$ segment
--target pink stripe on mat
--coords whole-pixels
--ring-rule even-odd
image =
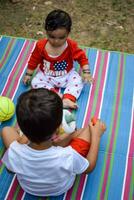
[[[6,95],[6,94],[8,91],[9,90],[11,81],[10,81],[14,75],[14,73],[18,66],[21,60],[25,50],[29,43],[27,40],[26,43],[24,45],[20,55],[19,56],[19,57],[15,65],[14,66],[9,78],[8,79],[7,84],[6,82],[6,86],[2,93],[3,96]],[[14,194],[19,183],[18,182],[17,178],[15,178],[11,184],[9,192],[7,199],[14,199],[12,198]],[[28,52],[25,59],[24,60],[22,64],[21,69],[18,74],[16,78],[16,80],[18,80],[22,73],[24,69],[27,62],[28,58],[29,57],[32,50],[34,46],[34,43],[32,43]],[[16,83],[13,88],[11,92],[10,93],[10,98],[13,98],[11,97],[15,94],[17,87],[17,83]],[[17,196],[17,199],[20,200],[24,193],[24,192],[21,188]]]
[[[124,200],[129,199],[130,190],[130,186],[131,182],[132,172],[133,168],[132,170],[134,156],[134,120],[133,122],[132,133],[130,141],[131,141],[130,146],[130,148],[128,156],[127,171],[127,173],[125,183],[125,189],[123,198]],[[133,115],[134,117],[134,112]]]
[[[22,196],[23,198],[24,192],[22,189],[21,187],[17,195],[16,200],[21,200]],[[18,182],[17,185],[19,184]]]
[[[15,73],[18,68],[18,66],[22,59],[24,54],[25,50],[29,43],[29,41],[26,41],[20,54],[17,60],[17,61],[13,67],[12,72],[11,71],[9,78],[8,76],[8,80],[5,87],[2,95],[6,95],[6,94],[9,89],[12,82],[11,83],[11,79],[13,79]],[[21,71],[22,74],[23,69],[25,66],[23,65],[20,71]],[[12,93],[8,96],[11,98],[13,94],[13,92],[10,92]],[[25,60],[25,64],[26,62],[28,60]]]
[[[102,99],[102,93],[104,85],[104,82],[106,74],[106,70],[108,59],[108,54],[107,52],[104,59],[103,74],[103,78],[102,78],[99,90],[99,93],[100,97],[98,102],[97,100],[97,104],[96,106],[97,108],[96,115],[98,115],[100,108],[101,110],[100,105],[100,103]],[[92,109],[93,103],[95,92],[96,85],[94,83],[92,89],[91,93],[91,97],[88,103],[87,107],[88,107],[87,115],[85,119],[84,126],[86,126],[89,122],[89,118],[92,117],[88,115],[88,113],[91,113]],[[86,179],[86,175],[82,174],[81,177],[78,189],[76,196],[77,198],[76,197],[77,200],[83,198],[81,197],[83,189]],[[99,53],[96,66],[95,76],[95,80],[98,80],[98,77],[100,65],[101,62],[102,52],[99,52]],[[71,195],[73,191],[72,192],[72,188],[71,191],[69,190],[66,195],[66,200],[71,199]]]
[[[16,77],[17,82],[16,85],[20,84],[19,83],[18,80],[19,80],[25,68],[28,61],[28,59],[31,53],[31,51],[33,48],[34,44],[33,43],[30,47],[30,48],[25,58],[21,64],[21,67]],[[11,92],[10,90],[10,95],[8,95],[12,97],[13,96],[16,89],[13,87],[12,88]]]
[[[18,185],[18,181],[16,177],[15,176],[14,182],[13,180],[12,186],[9,192],[7,197],[5,198],[8,200],[12,200],[16,191],[16,185]]]
[[[83,190],[84,182],[85,184],[86,175],[84,174],[82,174],[80,180],[79,186],[77,191],[76,200],[80,200],[81,199],[81,195]]]
[[[120,71],[119,82],[117,92],[117,97],[116,101],[115,112],[113,124],[111,136],[110,144],[108,152],[111,153],[112,153],[113,146],[114,142],[115,133],[117,122],[118,114],[118,110],[120,98],[121,85],[123,76],[123,64],[124,58],[122,54],[121,56],[121,60]],[[101,193],[101,199],[104,199],[104,196],[107,183],[109,171],[110,163],[110,158],[108,155],[108,158],[106,162],[106,167],[103,182]]]
[[[90,107],[92,106],[93,102],[94,95],[95,91],[95,85],[94,83],[92,88],[90,101],[88,102],[87,107],[88,107],[87,114],[90,113],[89,110],[91,111]],[[99,69],[99,68],[101,60],[102,53],[99,51],[99,53],[97,61],[95,74],[95,78],[96,80],[98,75]],[[71,199],[71,197],[73,190],[73,186],[66,194],[65,200],[67,200]],[[85,119],[84,125],[88,124],[89,120],[88,114]],[[84,186],[85,177],[83,182],[82,180],[82,182],[80,183],[83,190],[83,184]],[[80,176],[85,176],[83,175],[82,175]],[[79,195],[81,195],[80,193]]]
[[[10,43],[3,58],[1,63],[0,64],[0,69],[2,67],[10,51],[12,46],[15,39],[13,39],[15,38],[11,39]]]
[[[100,84],[100,86],[98,94],[97,103],[94,115],[95,115],[97,118],[99,113],[101,102],[103,92],[105,79],[107,67],[108,61],[108,51],[105,55],[104,60],[104,64],[103,68],[102,73]]]
[[[91,114],[92,109],[93,105],[95,92],[96,88],[96,83],[95,81],[92,87],[90,100],[88,105],[86,106],[88,107],[87,114]],[[97,80],[98,80],[99,70],[100,65],[102,56],[102,52],[99,51],[98,55],[99,53],[97,61],[95,74],[94,79]],[[84,123],[86,126],[89,122],[89,120],[91,116],[87,115]]]
[[[97,117],[100,112],[101,107],[99,106],[101,106],[101,102],[103,97],[102,95],[103,93],[104,85],[106,77],[107,66],[108,62],[108,52],[107,52],[104,57],[104,61],[102,74],[100,84],[98,95],[98,97],[96,107],[95,116]],[[101,57],[99,54],[97,63],[96,68],[95,79],[98,80],[97,77],[97,76],[99,72],[100,62]],[[90,103],[89,101],[89,105],[88,109],[89,108],[87,113],[91,113],[92,109],[94,96],[95,92],[95,88],[93,91],[94,91],[93,94],[91,92],[92,101],[91,99],[92,103],[92,107]],[[86,180],[84,179],[86,179],[86,175],[82,175],[83,179],[80,188],[81,186],[81,193],[79,193],[80,199],[83,198],[81,197],[83,188]],[[85,120],[85,126],[89,121],[89,117],[92,117],[88,115],[87,116]]]
[[[85,179],[86,175],[84,174],[82,175],[81,175],[78,189],[76,194],[76,198],[74,199],[79,200],[81,198],[81,194],[82,192]],[[73,191],[73,187],[71,187],[69,191],[66,193],[65,200],[71,200],[72,198],[71,199]]]
[[[64,199],[67,200],[71,200],[71,198],[73,190],[73,185],[66,194]]]

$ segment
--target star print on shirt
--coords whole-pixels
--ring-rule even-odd
[[[62,71],[66,70],[68,64],[67,63],[64,59],[63,61],[59,62],[57,61],[54,65],[55,72],[56,71]]]

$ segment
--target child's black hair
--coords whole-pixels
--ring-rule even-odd
[[[63,107],[61,98],[55,93],[46,89],[42,88],[38,89],[32,89],[26,92],[22,93],[18,99],[16,109],[17,121],[23,133],[27,136],[30,141],[38,144],[47,140],[51,138],[52,135],[60,125],[62,120],[62,113]]]
[[[48,31],[53,31],[59,28],[64,28],[69,32],[71,31],[72,21],[70,16],[69,15],[69,14],[62,10],[58,9],[56,10],[52,10],[54,11],[50,12],[46,18],[45,23],[45,30]]]

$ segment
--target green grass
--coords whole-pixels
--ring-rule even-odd
[[[53,0],[49,1],[39,0],[22,0],[18,3],[12,3],[8,0],[0,0],[0,34],[7,35],[37,39],[45,36],[43,35],[37,35],[38,31],[44,32],[43,25],[44,20],[48,13],[52,10],[58,8],[63,9],[68,12],[71,16],[73,21],[73,26],[70,37],[74,39],[81,45],[104,49],[122,51],[130,53],[134,53],[134,4],[134,0],[78,0],[70,0],[66,1],[62,0]],[[48,1],[48,4],[44,3]]]

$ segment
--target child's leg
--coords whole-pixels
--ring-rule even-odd
[[[63,100],[63,106],[64,108],[77,109],[78,107],[76,101],[77,100],[73,101],[71,99],[67,98],[64,97]]]
[[[89,128],[90,126],[91,136],[91,144],[90,149],[86,157],[90,164],[89,166],[85,172],[85,173],[89,173],[92,169],[93,170],[96,164],[97,159],[98,155],[100,140],[100,139],[102,135],[106,129],[106,126],[101,120],[97,120],[96,124],[94,126],[90,120]]]
[[[78,99],[79,95],[80,96],[82,88],[83,88],[83,84],[81,76],[75,71],[71,71],[69,74],[67,81],[66,87],[64,91],[64,95],[67,96],[65,95],[70,94],[76,98],[74,99]]]
[[[54,145],[58,145],[64,147],[70,144],[71,140],[75,138],[77,138],[85,140],[85,141],[90,143],[91,136],[90,135],[89,126],[85,128],[82,128],[76,131],[71,134],[67,134],[67,133],[60,136],[60,138],[56,141],[55,139],[54,144]]]
[[[46,88],[50,90],[55,87],[53,85],[52,83],[50,79],[49,81],[49,77],[44,75],[42,71],[39,71],[32,80],[31,82],[32,88],[36,88],[34,89],[39,88]]]
[[[84,128],[80,129],[78,133],[79,133],[76,137],[80,139],[82,139],[88,142],[92,141],[91,140],[91,135],[90,130],[88,125],[86,128]],[[74,137],[75,137],[75,136],[74,135]]]
[[[63,99],[63,105],[65,108],[69,108],[67,107],[71,108],[76,109],[77,107],[76,101],[78,98],[80,94],[83,87],[82,79],[79,74],[76,71],[72,71],[68,77],[66,88],[64,92]]]
[[[31,82],[32,88],[45,88],[49,90],[51,90],[55,92],[62,98],[62,94],[57,90],[54,88],[56,87],[58,88],[56,84],[55,83],[54,78],[50,76],[44,75],[42,71],[39,71],[32,80]]]
[[[79,135],[78,136],[73,138],[69,144],[73,149],[74,149],[80,154],[84,157],[86,157],[89,151],[90,147],[91,135],[90,131],[89,126],[81,130]]]

